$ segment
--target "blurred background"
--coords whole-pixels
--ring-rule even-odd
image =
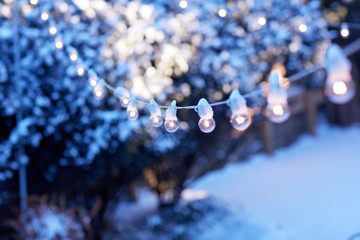
[[[271,70],[275,69],[281,73],[285,81],[289,76],[323,62],[328,48],[332,42],[344,47],[357,40],[360,35],[360,2],[356,0],[323,1],[319,0],[153,0],[53,0],[1,0],[0,8],[0,239],[274,239],[348,239],[360,229],[359,225],[344,233],[348,238],[334,238],[323,235],[330,227],[316,234],[320,221],[311,226],[310,237],[288,236],[284,224],[273,223],[263,219],[247,220],[251,215],[242,202],[229,209],[228,198],[216,198],[209,193],[222,178],[231,179],[226,188],[218,187],[218,191],[236,192],[242,181],[234,176],[241,176],[243,171],[223,174],[207,183],[204,179],[215,170],[246,163],[254,156],[260,156],[257,162],[270,161],[280,151],[292,151],[299,137],[311,143],[285,158],[291,161],[311,147],[325,154],[304,155],[301,159],[328,159],[326,152],[338,141],[351,144],[350,157],[360,153],[357,149],[360,116],[359,81],[360,52],[348,57],[352,64],[352,77],[355,83],[356,95],[348,102],[341,105],[331,103],[323,93],[327,72],[321,69],[292,84],[285,84],[292,116],[284,123],[274,124],[265,117],[266,93],[255,95],[247,100],[252,123],[246,131],[237,131],[229,122],[231,113],[227,105],[214,107],[215,130],[209,134],[202,133],[198,126],[198,114],[192,110],[178,110],[180,129],[174,133],[168,133],[163,127],[155,128],[148,124],[149,113],[145,105],[138,104],[140,115],[137,121],[130,121],[113,92],[91,82],[92,72],[112,86],[119,86],[129,89],[135,96],[148,101],[153,98],[163,105],[169,105],[174,98],[179,106],[196,105],[201,97],[211,102],[227,100],[232,90],[238,88],[243,95],[269,86],[267,79]],[[355,160],[348,170],[360,170]],[[250,192],[245,191],[233,197],[239,199]],[[205,233],[217,228],[219,235]],[[336,158],[345,162],[347,154]],[[280,175],[290,169],[277,169]],[[360,179],[353,178],[348,181],[356,184]],[[262,198],[262,192],[258,192],[256,199]],[[329,142],[316,145],[322,139]],[[223,227],[216,228],[223,220]],[[68,58],[75,53],[76,59]]]

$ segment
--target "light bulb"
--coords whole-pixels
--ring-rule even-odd
[[[43,21],[47,21],[49,17],[49,16],[47,12],[43,12],[41,15],[41,18]]]
[[[212,118],[207,119],[201,118],[198,123],[198,125],[201,131],[205,133],[209,133],[213,131],[215,128],[216,124],[214,119]]]
[[[174,99],[171,104],[166,111],[165,121],[164,125],[166,130],[171,133],[177,131],[179,127],[179,123],[176,114],[177,109],[176,106],[176,102]]]
[[[58,49],[62,49],[64,45],[62,41],[62,40],[57,38],[55,41],[55,47]]]
[[[299,31],[302,32],[306,32],[308,28],[307,25],[303,24],[300,24],[299,27]]]
[[[104,88],[100,85],[102,84],[98,84],[94,87],[93,91],[94,97],[98,100],[100,100],[104,98],[105,94]]]
[[[136,106],[136,102],[134,98],[130,100],[130,102],[127,107],[127,116],[129,120],[135,120],[139,117],[139,113]]]
[[[325,94],[332,103],[338,104],[342,104],[346,103],[351,100],[354,96],[356,87],[351,75],[351,62],[347,59],[345,54],[339,46],[333,43],[327,50],[326,61],[326,69],[328,74],[325,85]]]
[[[259,17],[258,19],[258,23],[263,26],[264,25],[265,25],[267,21],[266,22],[266,18],[262,17]]]
[[[136,120],[138,118],[139,114],[137,110],[128,110],[127,113],[128,119],[131,120]]]
[[[340,32],[341,37],[345,39],[349,37],[350,35],[350,31],[347,23],[343,23],[342,25],[341,23]]]
[[[163,119],[161,115],[158,115],[152,114],[149,119],[150,123],[153,127],[160,127],[163,123]]]
[[[235,129],[240,131],[244,131],[250,126],[251,122],[251,121],[248,115],[244,114],[232,114],[230,121],[232,125]]]
[[[38,4],[38,0],[30,0],[30,4],[35,6],[36,5]]]
[[[225,9],[221,9],[218,11],[218,15],[223,18],[224,17],[227,15],[227,11]]]
[[[73,62],[77,61],[78,57],[78,54],[76,50],[74,50],[70,53],[69,57],[72,62]]]
[[[77,72],[78,76],[83,76],[85,72],[85,70],[83,66],[77,66]]]
[[[93,77],[89,77],[89,83],[92,87],[96,86],[97,82],[98,82],[98,78],[95,76],[91,76]]]
[[[161,110],[159,106],[154,99],[152,99],[149,104],[148,107],[151,114],[151,115],[149,119],[150,124],[154,127],[158,127],[162,125],[164,120],[163,119],[161,114]]]
[[[176,132],[178,130],[179,126],[179,122],[176,120],[166,120],[164,124],[165,127],[167,131],[173,133],[171,132]]]
[[[230,122],[235,129],[240,131],[244,131],[249,127],[251,123],[251,119],[249,115],[248,109],[246,105],[246,101],[244,97],[240,95],[240,92],[236,89],[234,89],[231,94],[228,101],[228,105],[230,106],[232,112],[230,120]]]
[[[207,101],[206,99],[202,98],[199,102],[195,110],[198,112],[200,119],[198,123],[198,125],[201,131],[205,133],[209,133],[213,131],[215,128],[216,124],[213,118],[213,111],[211,106]]]
[[[122,96],[120,99],[120,103],[122,107],[127,107],[130,102],[130,98],[126,96]]]
[[[266,115],[269,119],[271,121],[275,123],[281,123],[287,120],[290,116],[290,111],[289,106],[286,102],[285,104],[279,104],[271,105],[273,104],[268,104],[266,108]]]
[[[188,6],[188,2],[186,0],[182,0],[179,2],[179,6],[182,8],[186,8]]]
[[[351,75],[344,72],[345,73],[334,73],[328,76],[325,86],[325,94],[329,99],[332,102],[338,104],[342,104],[346,103],[352,99],[354,97],[355,93],[355,84],[351,77]]]
[[[114,95],[118,97],[121,105],[123,107],[127,107],[129,104],[131,99],[131,95],[127,89],[121,87],[117,87],[115,91]]]
[[[276,70],[272,70],[268,78],[270,85],[271,86],[269,95],[267,99],[267,103],[268,103],[265,110],[265,114],[268,118],[271,121],[275,123],[281,123],[287,120],[290,116],[290,110],[287,99],[287,93],[285,89],[280,87],[280,73]]]
[[[50,26],[49,29],[49,31],[51,35],[55,35],[57,32],[57,28],[54,26]]]

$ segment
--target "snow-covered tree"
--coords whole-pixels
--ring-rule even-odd
[[[194,139],[194,131],[198,132],[196,115],[188,111],[180,112],[181,130],[174,135],[148,126],[146,114],[135,122],[128,121],[116,98],[111,97],[112,91],[103,101],[94,100],[92,87],[88,83],[87,75],[78,77],[76,68],[79,64],[89,67],[101,78],[111,85],[128,87],[136,96],[149,100],[154,97],[160,102],[168,105],[171,99],[176,99],[179,104],[195,105],[202,96],[212,101],[226,99],[232,89],[239,88],[243,92],[253,91],[266,76],[276,62],[284,63],[290,73],[321,61],[329,37],[326,24],[321,15],[319,0],[304,1],[260,0],[233,1],[201,0],[188,1],[186,8],[179,7],[179,0],[135,1],[121,0],[117,1],[87,0],[57,1],[40,1],[35,7],[26,1],[21,1],[20,49],[21,55],[21,81],[15,82],[13,77],[16,70],[13,60],[13,29],[12,0],[0,4],[0,41],[1,47],[0,68],[0,114],[4,129],[0,134],[0,165],[4,170],[0,175],[1,180],[13,175],[8,169],[17,169],[19,161],[26,163],[29,157],[41,167],[45,179],[52,181],[58,170],[57,166],[88,166],[102,152],[124,169],[128,169],[127,174],[133,177],[154,162],[170,160],[169,168],[175,177],[181,175],[173,184],[168,184],[168,188],[176,188],[180,191],[188,176],[187,172],[192,163],[208,157],[207,148],[201,148],[210,138],[213,143],[206,145],[214,151],[221,142],[230,142],[234,139],[219,140],[220,133]],[[49,34],[49,28],[52,24],[56,25],[58,33],[68,50],[77,49],[80,58],[75,64],[69,60],[69,52],[55,48],[55,38]],[[223,117],[218,123],[219,127],[228,120],[224,118],[227,109],[223,108],[217,113]],[[40,18],[43,12],[49,13],[51,19],[45,21]],[[22,116],[21,120],[16,122],[16,115],[20,111]]]

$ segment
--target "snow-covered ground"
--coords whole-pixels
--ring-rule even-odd
[[[239,216],[243,214],[256,223],[254,226],[267,226],[260,229],[248,229],[235,225],[230,222],[219,222],[212,228],[197,239],[224,239],[231,240],[246,239],[257,240],[261,239],[278,240],[346,240],[355,234],[360,232],[360,125],[344,128],[332,127],[322,122],[318,128],[316,137],[305,135],[288,148],[277,150],[273,156],[269,156],[262,154],[255,155],[245,162],[229,164],[222,169],[209,173],[191,185],[191,191],[204,190],[211,196],[230,206],[241,209]],[[244,231],[250,234],[255,231],[264,231],[258,236],[244,238]]]

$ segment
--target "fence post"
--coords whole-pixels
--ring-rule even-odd
[[[307,129],[307,130],[311,135],[315,135],[316,134],[316,130],[317,114],[317,100],[315,96],[316,92],[309,90],[307,90],[306,93],[306,105],[305,109],[306,113]]]
[[[273,125],[268,119],[264,119],[261,123],[261,133],[264,145],[264,149],[266,153],[270,155],[273,154],[275,147],[274,138],[274,134]]]

